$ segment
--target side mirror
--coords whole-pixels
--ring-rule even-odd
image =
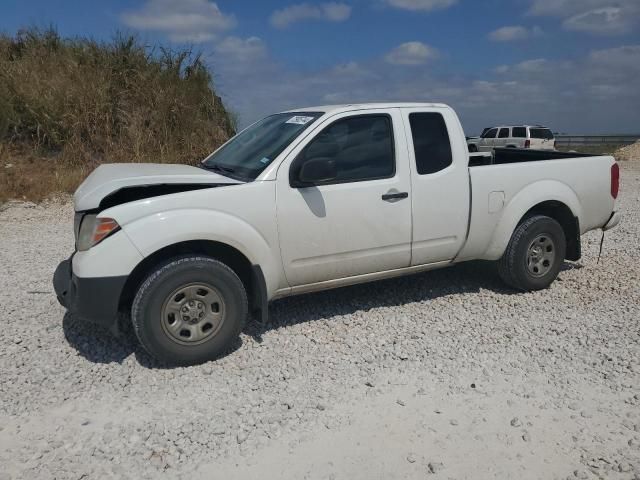
[[[337,178],[337,168],[334,160],[325,157],[311,159],[305,162],[300,169],[298,185],[294,186],[299,187],[308,186],[333,180]]]

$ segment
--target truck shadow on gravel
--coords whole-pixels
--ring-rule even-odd
[[[521,294],[505,286],[498,276],[493,262],[474,261],[439,270],[399,278],[380,281],[283,299],[272,303],[269,309],[269,322],[265,325],[251,320],[242,332],[261,343],[264,333],[292,325],[347,315],[376,308],[389,307],[422,302],[445,296],[477,292],[487,290],[504,295]],[[142,367],[151,368],[173,368],[150,357],[139,344],[130,325],[124,322],[121,334],[117,336],[105,329],[79,320],[67,313],[63,320],[63,328],[66,340],[81,356],[94,363],[121,363],[133,353]],[[583,268],[580,264],[565,263],[561,271]],[[242,346],[242,340],[238,339],[226,355],[231,354]]]
[[[384,280],[282,299],[271,304],[269,311],[269,324],[263,325],[252,321],[243,332],[260,342],[264,332],[296,324],[326,319],[335,316],[351,315],[356,312],[378,308],[399,306],[405,304],[425,302],[441,297],[466,293],[476,293],[482,290],[488,290],[502,294],[509,295],[518,293],[506,286],[499,277],[494,262],[472,261],[446,268],[392,279]]]
[[[105,364],[112,363],[121,363],[133,354],[140,365],[147,368],[158,369],[170,369],[176,367],[162,363],[149,355],[138,342],[131,325],[125,322],[121,322],[121,331],[116,335],[106,328],[92,324],[77,318],[67,312],[63,319],[63,332],[68,343],[83,357],[93,363]],[[239,338],[225,355],[229,355],[241,347],[242,343]]]

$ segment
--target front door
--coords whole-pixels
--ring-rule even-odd
[[[406,267],[410,265],[411,247],[411,215],[410,176],[402,118],[398,109],[368,111],[363,115],[357,112],[343,113],[325,120],[318,133],[295,149],[279,168],[276,182],[277,218],[281,250],[286,277],[290,286],[296,286]],[[305,162],[329,160],[336,166],[335,178],[300,187],[294,187]]]
[[[498,132],[498,128],[492,128],[483,135],[481,139],[480,144],[479,151],[483,152],[487,152],[492,151],[495,145],[495,139]]]

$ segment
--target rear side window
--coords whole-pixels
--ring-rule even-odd
[[[501,128],[499,134],[499,138],[508,138],[509,136],[509,129],[507,128]]]
[[[452,156],[451,145],[446,125],[442,114],[432,112],[428,113],[424,113],[410,113],[409,118],[415,154],[416,165],[418,173],[422,175],[435,173],[444,169],[452,164]]]
[[[483,138],[487,138],[492,139],[490,138],[495,138],[498,131],[497,127],[493,129],[491,129],[486,132],[485,133],[482,137]]]
[[[292,165],[292,175],[297,176],[303,164],[307,161],[318,158],[326,158],[334,161],[337,169],[337,179],[322,184],[354,182],[392,177],[395,173],[395,157],[391,119],[388,115],[361,115],[338,120],[326,128],[310,142]]]
[[[517,138],[526,138],[526,127],[514,127],[512,130],[512,137]]]
[[[538,139],[543,139],[550,140],[554,138],[554,136],[551,130],[544,128],[530,128],[531,138]]]

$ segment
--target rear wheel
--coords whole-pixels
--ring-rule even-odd
[[[143,347],[157,359],[176,365],[189,365],[201,363],[214,359],[226,352],[244,327],[247,316],[247,295],[241,280],[228,266],[212,258],[197,256],[186,256],[175,259],[152,272],[139,289],[133,303],[131,316],[135,332]]]
[[[549,217],[541,215],[535,215],[525,219],[515,230],[504,254],[498,263],[498,271],[504,282],[517,289],[525,291],[540,290],[548,287],[557,277],[566,255],[566,240],[564,232],[560,224],[555,220]]]

